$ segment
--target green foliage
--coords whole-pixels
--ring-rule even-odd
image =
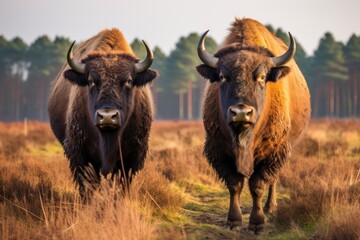
[[[324,37],[320,41],[319,47],[315,52],[314,59],[317,63],[315,68],[318,72],[319,80],[327,79],[331,78],[337,80],[348,80],[347,69],[345,65],[344,53],[342,52],[343,47],[342,43],[336,42],[334,38],[331,33],[326,33]]]
[[[350,38],[348,42],[344,48],[344,53],[347,66],[353,70],[358,69],[360,69],[360,36],[356,36],[354,33]]]
[[[190,33],[188,36],[180,38],[176,45],[175,49],[171,52],[166,60],[164,75],[164,83],[163,87],[166,93],[169,98],[175,94],[182,95],[188,94],[190,83],[192,89],[201,91],[203,81],[197,73],[195,67],[196,66],[201,63],[197,54],[197,45],[200,38],[200,35],[196,33]],[[158,109],[165,109],[170,114],[165,114],[165,118],[179,118],[178,111],[179,113],[179,103],[180,99],[174,99],[174,101],[168,102],[164,102],[162,106]],[[207,51],[214,52],[217,47],[216,42],[209,36],[206,41]],[[192,105],[194,109],[199,109],[200,95],[196,93],[192,102],[187,105]],[[199,110],[198,110],[195,117],[199,117]]]
[[[47,35],[39,37],[29,46],[19,37],[9,40],[0,35],[0,82],[4,87],[0,88],[0,121],[20,120],[25,117],[38,120],[47,120],[46,108],[50,82],[55,78],[66,58],[66,53],[71,42],[68,38],[56,37],[53,41]],[[336,41],[331,33],[326,33],[321,39],[318,47],[312,56],[308,56],[297,37],[297,48],[295,59],[306,79],[310,88],[312,104],[312,112],[314,117],[335,116],[339,117],[360,116],[360,102],[358,101],[360,93],[360,36],[352,35],[346,44]],[[153,48],[155,58],[151,68],[159,72],[160,77],[154,81],[151,86],[154,97],[156,109],[156,117],[162,119],[178,119],[181,111],[184,117],[200,118],[200,103],[206,81],[197,74],[195,67],[201,63],[197,55],[197,44],[201,35],[197,33],[190,33],[189,35],[181,37],[176,44],[174,49],[167,55],[157,46]],[[130,44],[136,56],[140,59],[145,58],[146,52],[143,42],[136,38]],[[280,28],[277,29],[267,24],[267,28],[287,44],[289,44],[288,34]],[[206,38],[206,47],[209,53],[215,53],[218,45],[210,36]]]

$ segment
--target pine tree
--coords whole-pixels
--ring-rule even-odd
[[[344,48],[344,52],[345,56],[346,64],[349,70],[349,75],[350,77],[348,87],[348,94],[351,98],[349,100],[349,112],[350,112],[349,116],[360,116],[360,103],[359,105],[360,97],[359,95],[360,91],[360,37],[353,34],[349,40]]]
[[[329,31],[320,41],[319,46],[314,55],[314,66],[316,87],[313,106],[315,116],[323,116],[340,117],[341,102],[342,102],[340,93],[342,92],[341,85],[341,81],[346,81],[348,78],[348,71],[345,62],[342,43],[336,41]]]

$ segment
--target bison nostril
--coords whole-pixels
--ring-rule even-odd
[[[117,112],[113,114],[111,118],[113,120],[117,120],[118,116],[119,115],[117,111],[115,111]]]
[[[231,116],[235,116],[239,114],[240,111],[238,111],[240,110],[234,107],[230,107],[229,109],[229,113],[230,111]]]
[[[103,120],[104,118],[103,114],[102,116],[98,111],[97,114],[97,118],[98,116],[99,120]]]
[[[248,110],[245,114],[247,116],[245,117],[251,118],[253,114],[253,109]]]

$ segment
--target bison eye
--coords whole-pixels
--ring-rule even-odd
[[[89,81],[89,87],[91,88],[95,86],[96,85],[93,81]]]
[[[261,74],[257,77],[256,81],[261,85],[259,86],[264,87],[265,86],[266,76],[265,74]]]
[[[220,82],[223,83],[227,81],[227,79],[222,72],[220,72],[219,77]]]
[[[128,88],[132,88],[133,85],[133,81],[132,80],[128,80],[124,82],[124,86]]]
[[[266,80],[266,76],[263,74],[259,76],[257,80],[258,81],[265,81]]]

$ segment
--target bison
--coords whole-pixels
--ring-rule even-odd
[[[109,174],[113,177],[120,174],[125,183],[129,182],[134,174],[143,167],[148,148],[148,141],[152,118],[153,107],[149,83],[158,76],[157,72],[149,69],[153,61],[153,53],[144,41],[147,54],[146,58],[141,61],[137,58],[121,32],[117,29],[102,31],[77,47],[73,57],[73,50],[74,42],[69,49],[67,55],[67,62],[53,82],[50,92],[48,109],[51,127],[56,137],[63,147],[65,154],[70,162],[70,167],[75,181],[79,187],[80,194],[85,200],[94,187],[98,186],[101,174],[105,176]],[[85,171],[92,168],[94,171]]]
[[[240,195],[243,188],[245,179],[247,179],[253,202],[248,226],[250,230],[257,232],[263,228],[265,223],[264,212],[273,212],[276,208],[276,183],[278,174],[290,153],[291,147],[306,127],[310,117],[310,97],[308,88],[304,78],[293,58],[296,48],[295,41],[289,32],[290,44],[289,48],[257,21],[250,19],[236,19],[233,24],[221,48],[213,55],[207,52],[204,44],[207,32],[201,36],[198,46],[198,54],[203,64],[197,66],[197,70],[204,78],[208,79],[203,101],[203,121],[206,134],[204,153],[212,167],[216,170],[219,177],[225,182],[230,194],[230,202],[227,221],[231,228],[239,229],[242,223],[242,213],[240,207]],[[268,196],[264,209],[261,202],[267,186],[269,186]]]

